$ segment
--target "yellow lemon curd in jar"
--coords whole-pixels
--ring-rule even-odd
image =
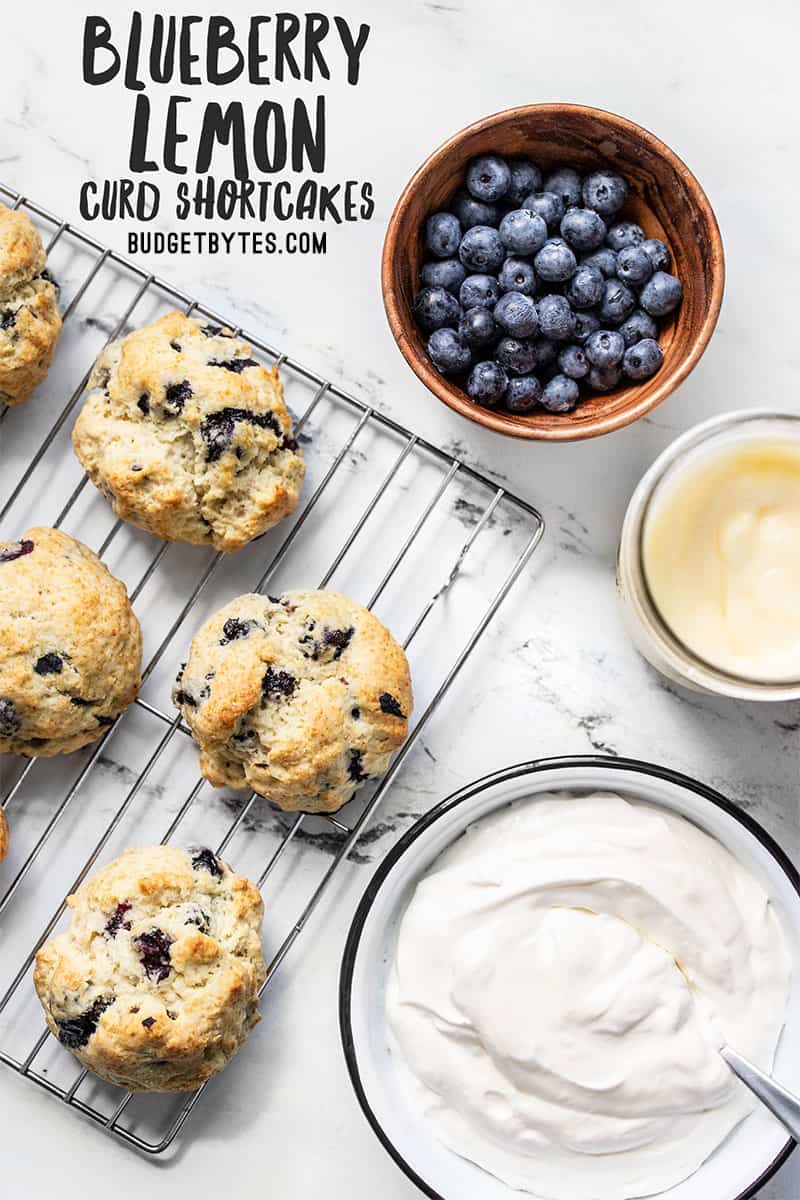
[[[643,530],[642,554],[644,574],[654,603],[666,625],[693,654],[724,672],[762,682],[800,680],[800,442],[766,440],[748,445],[735,445],[709,452],[667,477],[653,496]]]

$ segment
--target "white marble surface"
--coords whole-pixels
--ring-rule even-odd
[[[413,815],[479,773],[528,757],[595,750],[661,761],[716,785],[764,823],[796,859],[800,843],[797,790],[800,705],[763,707],[711,701],[667,688],[636,655],[625,637],[614,595],[613,558],[624,506],[641,471],[673,436],[704,416],[757,402],[796,405],[798,368],[792,266],[798,251],[793,211],[799,178],[794,145],[796,8],[778,0],[756,12],[741,0],[723,5],[674,0],[668,11],[621,0],[563,5],[500,0],[314,5],[373,25],[357,90],[331,80],[328,176],[373,179],[378,203],[373,221],[332,231],[327,258],[154,259],[151,267],[345,384],[369,402],[481,466],[542,509],[548,523],[547,541],[494,624],[480,652],[407,762],[364,857],[347,868],[269,994],[263,1023],[246,1054],[208,1091],[170,1158],[156,1162],[139,1159],[7,1072],[0,1072],[0,1125],[7,1131],[2,1173],[8,1194],[79,1196],[112,1192],[118,1197],[214,1195],[210,1180],[237,1193],[316,1198],[323,1194],[410,1198],[417,1194],[370,1135],[349,1088],[339,1047],[336,1010],[337,969],[349,917],[379,855]],[[556,99],[583,101],[623,112],[661,135],[696,171],[717,210],[728,255],[728,287],[717,335],[693,376],[654,416],[603,441],[564,447],[524,445],[484,433],[434,402],[409,372],[391,340],[380,305],[378,262],[384,228],[395,197],[419,161],[450,132],[484,113],[518,103]],[[0,179],[66,217],[76,218],[78,187],[85,178],[124,175],[132,96],[116,85],[94,92],[80,83],[81,11],[58,0],[40,0],[36,6],[5,6],[0,44]],[[85,317],[114,314],[101,295],[78,313],[56,376],[2,436],[1,493],[76,378],[66,356],[104,337]],[[138,757],[135,739],[107,756],[92,793],[100,815]],[[37,489],[18,517],[52,519],[71,467],[64,461],[50,489]],[[800,1162],[792,1162],[762,1193],[771,1200],[794,1200],[800,1192]],[[293,883],[310,873],[324,852],[308,846],[290,862]],[[2,923],[3,946],[15,946],[23,891]],[[177,807],[173,778],[166,770],[149,799]],[[125,231],[113,223],[94,232],[124,251]],[[129,5],[108,2],[94,7],[122,25]],[[370,455],[349,463],[352,478],[370,482]],[[238,19],[255,9],[244,0],[229,0],[225,10]],[[141,547],[134,537],[120,572],[126,574]],[[30,804],[48,805],[48,773]],[[254,836],[274,836],[268,816],[254,824]],[[190,12],[201,7],[173,0],[169,12]],[[136,7],[147,13],[163,9],[147,0]]]

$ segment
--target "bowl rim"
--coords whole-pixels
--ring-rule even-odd
[[[687,789],[721,809],[741,824],[769,853],[786,876],[800,899],[800,873],[778,843],[759,822],[715,789],[683,773],[661,765],[633,758],[604,755],[567,755],[524,761],[480,777],[444,798],[414,823],[384,857],[364,893],[351,923],[342,957],[339,984],[339,1020],[341,1041],[349,1077],[363,1114],[383,1147],[408,1178],[431,1200],[449,1200],[424,1180],[396,1148],[372,1109],[361,1080],[351,1021],[351,1000],[354,969],[362,934],[371,908],[388,875],[406,852],[427,829],[470,797],[497,784],[526,775],[535,775],[549,770],[584,768],[613,769],[663,780]],[[786,1162],[797,1145],[790,1136],[780,1151],[762,1172],[734,1200],[753,1200],[761,1189]]]
[[[653,410],[683,383],[702,357],[717,324],[723,298],[726,273],[724,247],[718,221],[702,185],[687,165],[669,146],[649,130],[628,118],[606,109],[568,102],[549,102],[515,106],[485,116],[452,134],[429,154],[413,173],[400,194],[388,222],[384,239],[381,264],[381,286],[384,308],[392,336],[406,361],[423,384],[442,402],[466,419],[507,436],[530,440],[564,442],[584,440],[606,434],[627,426]],[[712,273],[709,304],[700,329],[688,353],[648,399],[636,401],[618,412],[599,416],[582,426],[574,426],[568,421],[545,429],[516,422],[513,415],[475,405],[414,349],[407,337],[401,312],[403,307],[394,280],[399,225],[421,179],[467,137],[513,118],[547,112],[588,114],[643,140],[655,154],[667,160],[675,172],[687,182],[708,227],[716,265]]]

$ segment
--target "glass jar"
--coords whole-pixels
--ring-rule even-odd
[[[679,639],[662,619],[648,587],[644,566],[644,534],[648,515],[679,473],[690,475],[692,466],[701,464],[704,456],[720,450],[754,446],[761,442],[800,443],[800,415],[756,409],[740,411],[713,418],[690,429],[669,445],[646,472],[633,494],[624,519],[617,560],[617,584],[627,628],[639,652],[658,670],[671,681],[702,692],[748,700],[784,701],[800,698],[800,680],[767,681],[737,676],[705,661]]]

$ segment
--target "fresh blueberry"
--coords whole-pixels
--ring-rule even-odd
[[[604,326],[621,324],[631,313],[636,305],[636,297],[632,290],[619,280],[606,280],[602,299],[598,312],[601,322]]]
[[[536,369],[541,371],[555,363],[559,351],[559,347],[553,340],[540,336],[532,340],[532,344],[535,357],[535,365]]]
[[[663,354],[657,341],[652,338],[645,338],[631,346],[626,350],[623,361],[623,370],[625,375],[632,380],[645,380],[657,372],[663,361]]]
[[[495,353],[495,358],[509,373],[517,375],[525,375],[531,372],[537,364],[537,355],[535,344],[529,340],[512,337],[504,337],[498,344]]]
[[[472,196],[467,190],[462,188],[454,196],[451,206],[453,211],[460,223],[463,231],[479,225],[496,227],[499,223],[500,215],[498,208],[494,205],[484,203]]]
[[[590,174],[584,179],[582,187],[582,197],[585,205],[607,219],[613,216],[623,207],[627,194],[627,184],[623,177],[614,171],[600,169]]]
[[[500,297],[500,289],[497,278],[488,274],[474,274],[466,277],[460,288],[459,297],[461,307],[466,310],[475,307],[482,307],[493,308]]]
[[[6,543],[6,549],[0,550],[0,564],[7,563],[30,554],[34,548],[34,542],[28,539],[24,539],[18,542]]]
[[[469,271],[493,273],[499,269],[505,257],[505,251],[497,229],[487,226],[475,226],[468,230],[464,235],[459,246],[459,259]]]
[[[591,334],[585,343],[584,348],[586,358],[592,366],[606,369],[615,366],[621,362],[625,351],[625,344],[622,335],[617,331],[601,329]]]
[[[560,231],[562,236],[574,250],[581,253],[597,249],[603,242],[607,232],[605,224],[599,214],[589,208],[576,207],[567,210],[560,224]]]
[[[466,269],[456,257],[442,260],[428,262],[423,265],[420,276],[423,285],[429,287],[441,287],[457,295],[461,284],[466,276]]]
[[[682,287],[680,281],[674,276],[658,270],[644,286],[640,293],[640,306],[651,315],[657,317],[665,316],[676,308],[682,298]]]
[[[620,251],[617,258],[617,275],[619,279],[628,284],[635,286],[643,285],[650,278],[654,269],[650,257],[642,246],[627,246]]]
[[[523,338],[533,336],[538,331],[538,319],[536,306],[532,298],[519,292],[506,292],[500,299],[493,310],[495,321],[513,336]]]
[[[510,379],[504,400],[504,407],[512,413],[521,414],[531,411],[540,401],[542,393],[541,383],[535,375],[530,374]]]
[[[541,249],[547,239],[547,225],[541,216],[527,209],[518,209],[508,212],[502,219],[498,230],[501,241],[508,251],[516,255],[532,255]]]
[[[494,203],[506,195],[511,183],[511,171],[506,161],[495,155],[484,155],[472,160],[467,170],[465,182],[468,190],[472,196],[485,203]]]
[[[560,197],[565,209],[580,205],[582,197],[580,176],[573,168],[563,167],[556,170],[546,177],[543,184],[544,191],[551,192]]]
[[[464,372],[469,368],[471,361],[471,354],[469,349],[454,330],[447,328],[443,328],[434,331],[428,339],[427,348],[428,355],[436,368],[443,374],[454,375]]]
[[[21,721],[13,701],[8,699],[0,698],[0,737],[10,737],[17,733],[21,727]]]
[[[459,316],[459,305],[454,296],[448,291],[441,287],[425,287],[418,293],[414,303],[414,315],[419,326],[429,332],[447,326],[456,326]]]
[[[538,282],[533,266],[525,259],[509,256],[503,264],[498,276],[498,281],[500,288],[503,292],[514,291],[533,296],[537,290]]]
[[[611,390],[619,384],[621,377],[621,367],[618,365],[607,368],[592,367],[587,378],[588,385],[592,390],[602,392],[607,392]]]
[[[641,244],[641,247],[649,257],[654,271],[664,271],[668,270],[670,263],[670,252],[664,241],[654,238],[644,240]]]
[[[496,323],[490,310],[482,307],[474,307],[463,312],[458,328],[458,336],[465,345],[474,348],[485,346],[495,341],[498,335]]]
[[[635,309],[627,319],[620,325],[619,330],[625,340],[626,348],[643,339],[655,338],[657,334],[657,325],[653,318],[642,309]]]
[[[572,343],[565,347],[558,356],[558,364],[562,373],[572,379],[580,380],[588,374],[590,366],[583,347],[578,344]]]
[[[541,401],[542,406],[550,412],[563,413],[573,410],[580,399],[580,391],[578,383],[564,374],[555,374],[546,384],[542,392]]]
[[[537,309],[540,331],[545,338],[555,341],[567,341],[572,339],[575,331],[576,318],[566,298],[556,294],[549,294],[542,297],[537,304]]]
[[[569,281],[565,290],[565,294],[569,302],[574,309],[583,309],[590,308],[601,301],[604,289],[604,278],[600,270],[595,267],[580,265]]]
[[[508,164],[510,172],[510,183],[504,199],[515,205],[521,205],[524,199],[528,194],[539,190],[542,184],[542,174],[539,168],[530,160],[523,158],[508,159]]]
[[[425,227],[425,246],[429,253],[435,257],[441,259],[449,258],[456,254],[462,235],[462,229],[457,217],[450,212],[439,212],[431,215],[427,220]]]
[[[613,278],[616,274],[616,266],[617,256],[616,252],[609,247],[601,247],[590,254],[585,256],[581,260],[581,265],[597,268],[605,278]]]
[[[552,192],[531,192],[523,201],[522,207],[532,211],[542,217],[551,231],[557,228],[565,212],[565,205],[559,196]]]
[[[467,382],[467,391],[471,399],[477,403],[489,407],[496,407],[503,398],[508,384],[508,374],[501,364],[493,361],[484,361],[476,364],[472,369]]]
[[[600,328],[600,322],[595,313],[580,311],[575,314],[576,320],[574,338],[578,344],[583,345],[592,332]]]
[[[168,977],[172,969],[170,948],[174,940],[157,927],[138,936],[133,939],[133,944],[139,954],[141,963],[147,977],[157,982],[161,982]]]
[[[628,246],[634,246],[641,245],[644,240],[644,232],[638,224],[630,221],[623,221],[611,227],[607,235],[607,243],[610,248],[618,252]]]
[[[547,282],[561,283],[569,279],[575,272],[577,265],[577,261],[574,253],[568,244],[561,238],[550,238],[534,258],[534,264],[538,275]]]

